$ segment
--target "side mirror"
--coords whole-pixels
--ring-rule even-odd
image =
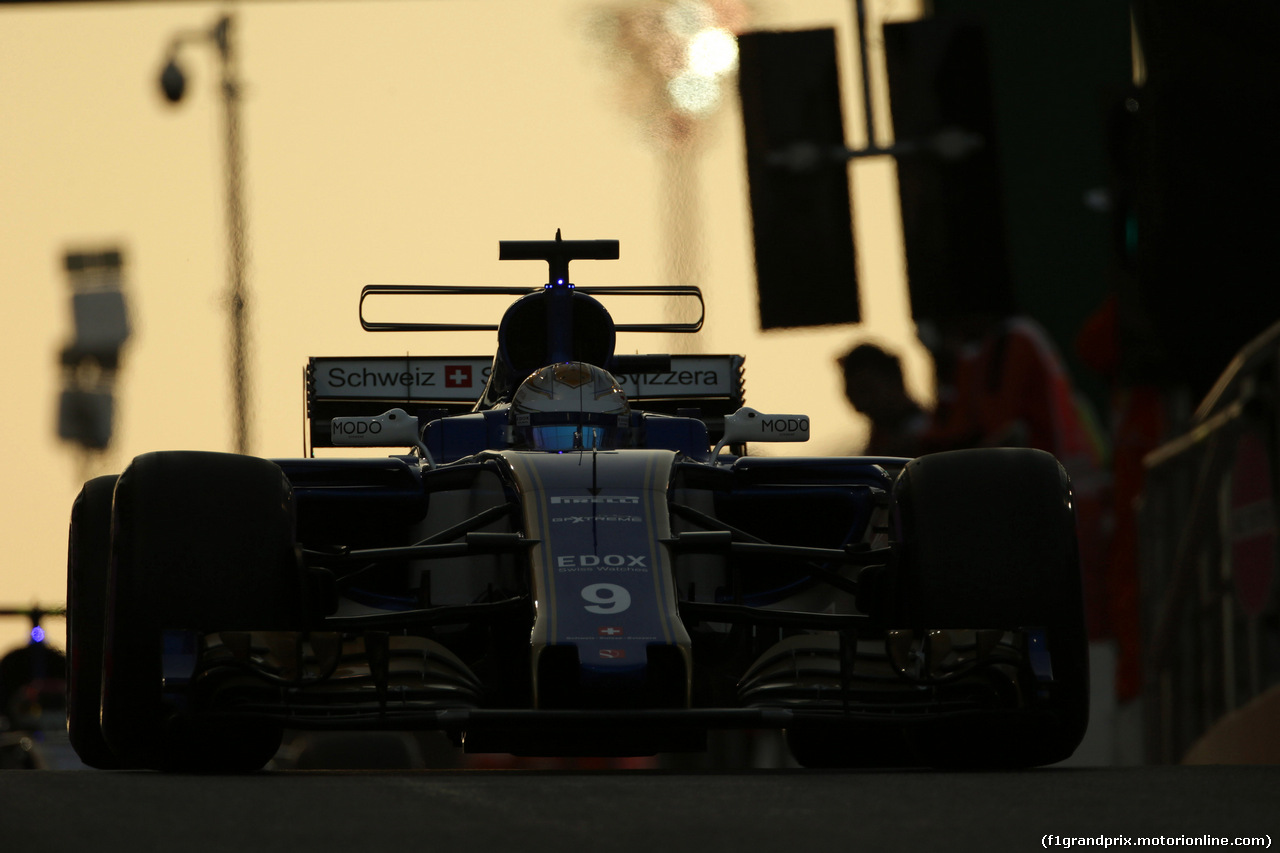
[[[418,418],[408,415],[403,409],[395,408],[376,416],[334,417],[330,424],[331,441],[334,446],[390,447],[412,447],[418,450],[430,467],[434,467],[433,461],[419,434]]]
[[[744,406],[733,414],[726,416],[723,436],[713,451],[712,458],[717,458],[722,448],[727,444],[746,442],[802,442],[810,440],[810,421],[808,415],[790,414],[766,414]]]

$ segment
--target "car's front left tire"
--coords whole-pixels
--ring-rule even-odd
[[[1087,728],[1089,699],[1088,647],[1071,487],[1064,469],[1050,453],[1026,448],[995,448],[954,451],[923,456],[908,462],[895,484],[890,527],[897,554],[892,576],[897,624],[921,632],[933,629],[1026,629],[1028,654],[1044,659],[1037,672],[1023,672],[1025,701],[1021,707],[990,715],[979,712],[910,728],[908,736],[926,762],[945,767],[1024,767],[1055,763],[1072,755]]]

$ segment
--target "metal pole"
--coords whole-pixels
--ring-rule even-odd
[[[855,11],[858,40],[865,125],[867,137],[866,148],[878,152],[879,148],[876,132],[871,92],[871,85],[869,67],[866,8],[865,0],[855,0]]]
[[[249,372],[250,358],[248,332],[249,298],[245,273],[247,254],[247,240],[244,220],[242,190],[242,157],[240,123],[240,91],[232,42],[232,16],[221,17],[213,30],[221,60],[221,83],[225,125],[226,192],[226,211],[228,246],[228,286],[227,303],[230,316],[234,447],[236,453],[247,454],[250,450],[249,421]]]

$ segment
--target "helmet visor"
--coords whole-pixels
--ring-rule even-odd
[[[566,424],[557,425],[534,426],[529,429],[530,446],[534,449],[556,451],[605,448],[606,428],[601,426]]]

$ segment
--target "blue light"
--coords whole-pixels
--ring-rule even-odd
[[[40,626],[36,626],[31,629],[30,635],[32,643],[38,644],[43,642],[46,635],[44,630]]]

